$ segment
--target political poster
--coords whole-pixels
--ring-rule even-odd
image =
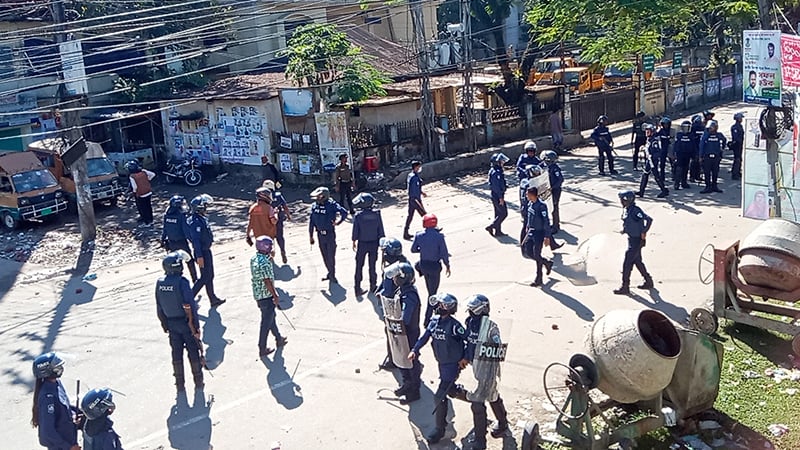
[[[315,119],[322,169],[326,172],[333,172],[339,163],[339,156],[343,154],[347,155],[350,162],[353,161],[349,139],[349,134],[346,120],[346,116],[344,112],[325,112],[323,113],[315,113]]]
[[[743,73],[743,98],[745,102],[754,103],[769,104],[774,101],[776,105],[780,105],[782,81],[781,60],[781,31],[769,30],[744,30],[743,35],[743,55],[742,59]]]
[[[782,72],[782,82],[784,87],[800,87],[800,36],[785,34],[781,34],[781,50]]]

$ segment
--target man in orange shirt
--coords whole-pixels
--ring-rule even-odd
[[[246,241],[250,247],[253,245],[253,237],[267,236],[275,240],[277,233],[277,227],[278,217],[277,210],[271,206],[272,200],[272,195],[270,190],[265,187],[261,187],[256,190],[257,201],[249,208],[249,218],[246,233]]]
[[[152,191],[150,181],[155,177],[155,173],[142,168],[136,159],[126,163],[126,168],[129,172],[130,185],[135,198],[137,208],[140,217],[139,222],[145,225],[152,225],[153,218],[152,205]]]

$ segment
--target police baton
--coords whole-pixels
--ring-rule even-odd
[[[283,310],[276,306],[277,308],[282,313],[284,317],[287,321],[291,327],[292,329],[296,331],[296,329],[295,327],[290,320]]]

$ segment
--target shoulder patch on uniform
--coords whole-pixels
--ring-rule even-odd
[[[454,329],[457,333],[458,334],[463,334],[465,333],[465,329],[460,325],[456,325],[454,328]]]
[[[47,414],[54,414],[55,410],[55,406],[53,403],[49,403],[47,406]]]
[[[637,217],[640,219],[644,219],[642,218],[644,217],[642,212],[641,211],[637,213]]]

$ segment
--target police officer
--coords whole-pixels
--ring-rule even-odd
[[[674,148],[674,152],[676,160],[675,165],[675,177],[673,186],[675,190],[690,188],[687,178],[689,170],[689,166],[694,152],[694,144],[691,131],[691,122],[685,119],[680,126],[680,131],[676,134]]]
[[[326,276],[322,280],[334,283],[338,283],[335,274],[335,260],[336,246],[335,227],[342,223],[347,217],[348,211],[343,207],[330,198],[330,190],[326,187],[319,187],[311,192],[311,196],[315,201],[312,207],[309,222],[309,229],[310,243],[313,247],[315,243],[314,234],[315,230],[319,239],[319,246],[327,272]],[[337,222],[337,214],[341,216]]]
[[[492,223],[484,229],[491,235],[498,237],[507,236],[502,231],[502,223],[508,215],[508,211],[504,196],[507,189],[507,185],[503,169],[503,165],[510,160],[502,153],[495,153],[491,158],[491,167],[488,174],[488,180],[490,187],[491,198],[494,210],[494,219]]]
[[[434,396],[435,410],[435,429],[425,437],[430,444],[436,443],[442,439],[447,423],[448,403],[447,396],[455,397],[460,395],[456,381],[462,368],[466,367],[467,363],[465,357],[466,331],[459,321],[452,316],[457,310],[457,298],[449,293],[440,293],[430,297],[428,303],[434,307],[437,313],[428,324],[424,333],[416,343],[407,357],[412,361],[418,358],[421,348],[432,338],[433,353],[438,365],[440,381]]]
[[[426,211],[422,202],[422,197],[427,197],[426,193],[422,191],[422,181],[419,175],[422,169],[422,162],[418,161],[412,161],[412,169],[407,178],[408,202],[408,212],[405,224],[403,238],[410,241],[413,237],[409,232],[410,226],[415,212],[422,216],[426,215]]]
[[[207,212],[207,208],[214,200],[207,194],[201,194],[191,200],[191,208],[192,212],[187,221],[190,232],[190,238],[194,252],[194,257],[200,268],[200,278],[193,284],[192,291],[193,296],[197,295],[201,288],[205,287],[212,308],[221,305],[227,301],[217,297],[214,290],[214,268],[213,255],[211,249],[213,242],[213,234],[210,225],[206,216]]]
[[[354,214],[354,207],[352,198],[352,194],[356,187],[352,169],[351,168],[348,163],[348,155],[342,153],[339,157],[339,164],[337,165],[333,175],[333,179],[335,190],[339,195],[340,205],[344,206],[347,205],[350,214]]]
[[[551,233],[556,235],[560,230],[560,212],[559,205],[562,192],[562,187],[564,179],[561,169],[557,163],[558,157],[556,152],[549,150],[542,152],[542,159],[548,170],[551,195],[552,205],[553,203],[552,222]]]
[[[642,174],[640,181],[638,195],[643,198],[651,172],[657,184],[660,189],[660,193],[656,196],[659,198],[664,198],[668,196],[669,192],[665,186],[664,177],[664,173],[660,171],[660,163],[662,152],[661,146],[662,142],[661,136],[656,133],[655,126],[648,124],[644,124],[645,132],[648,139],[646,146],[646,152],[649,158],[645,162],[645,169]]]
[[[180,195],[175,195],[170,199],[168,208],[163,218],[163,227],[161,240],[163,248],[169,252],[180,250],[184,250],[187,254],[191,254],[188,242],[190,231],[187,222],[187,218],[189,210],[184,197]],[[196,282],[197,276],[194,259],[191,259],[187,264],[192,282]]]
[[[608,160],[609,173],[616,176],[618,173],[614,168],[613,143],[613,139],[610,131],[607,126],[608,118],[606,115],[600,115],[597,120],[597,125],[590,136],[598,150],[599,175],[605,176],[605,160]]]
[[[163,330],[169,335],[169,341],[172,352],[172,361],[177,392],[185,392],[185,383],[183,357],[183,348],[187,351],[196,391],[204,388],[200,343],[200,331],[197,310],[197,304],[194,300],[188,281],[182,275],[183,267],[182,260],[186,257],[176,252],[166,256],[161,262],[166,276],[160,278],[156,284],[156,292],[157,314]]]
[[[411,252],[420,254],[420,259],[415,266],[420,275],[424,275],[428,297],[435,295],[439,289],[442,268],[440,264],[444,263],[447,277],[451,276],[451,271],[448,251],[444,236],[438,227],[438,218],[433,214],[428,214],[423,217],[423,230],[416,234],[412,243]],[[435,305],[429,305],[426,309],[423,325],[427,326],[434,311]]]
[[[528,200],[528,216],[525,234],[525,238],[521,241],[521,245],[523,256],[536,261],[536,280],[529,285],[535,287],[542,285],[542,268],[546,266],[546,272],[548,276],[551,272],[554,261],[545,259],[541,254],[544,246],[549,246],[551,239],[551,227],[546,204],[539,199],[539,191],[537,187],[533,186],[528,188],[527,192]]]
[[[690,163],[689,177],[692,182],[699,183],[703,181],[702,176],[702,171],[699,154],[699,146],[700,140],[705,131],[705,125],[702,117],[700,114],[692,116],[691,132],[693,137],[694,147],[694,154]]]
[[[640,151],[646,143],[646,137],[642,126],[647,123],[646,119],[646,115],[644,111],[638,111],[633,122],[631,138],[631,144],[633,148],[633,155],[632,159],[633,167],[634,172],[639,170],[638,164]]]
[[[729,146],[733,153],[733,163],[731,171],[731,180],[740,180],[741,178],[742,154],[744,142],[744,130],[742,125],[742,121],[744,117],[743,113],[740,112],[733,115],[735,123],[731,126],[731,139]]]
[[[636,287],[640,289],[652,289],[654,285],[652,277],[648,272],[642,260],[641,249],[645,246],[647,233],[652,225],[652,218],[645,214],[635,203],[635,195],[631,190],[618,193],[623,209],[622,219],[623,225],[622,233],[628,235],[628,247],[625,253],[622,272],[622,284],[620,288],[614,290],[613,293],[619,295],[630,295],[630,276],[634,265],[644,278],[644,283]]]
[[[272,207],[272,192],[267,188],[262,186],[256,189],[256,202],[250,206],[248,214],[248,222],[246,230],[246,241],[249,246],[253,246],[253,238],[260,236],[267,236],[273,239],[276,238],[277,232],[278,213],[276,209]]]
[[[713,192],[722,193],[717,184],[721,159],[723,154],[723,150],[726,146],[726,139],[722,133],[718,132],[718,122],[712,119],[708,124],[708,128],[700,140],[700,158],[704,173],[706,187],[700,193],[709,193]]]
[[[541,165],[529,165],[526,169],[526,174],[527,178],[520,181],[519,189],[520,191],[520,213],[522,217],[522,226],[521,228],[519,242],[523,241],[527,231],[528,209],[529,203],[527,195],[527,190],[531,185],[531,180],[543,174],[544,167]]]
[[[675,175],[675,167],[674,154],[671,147],[672,141],[672,123],[669,117],[663,116],[659,122],[659,128],[657,133],[660,139],[661,153],[659,156],[659,171],[662,177],[662,181],[666,186],[666,162],[669,161],[671,169],[671,174],[674,181]]]
[[[516,164],[516,173],[519,180],[527,179],[530,178],[528,171],[528,167],[534,165],[538,166],[542,163],[537,156],[538,148],[536,143],[532,141],[527,141],[524,145],[523,152],[519,157]]]
[[[31,423],[34,428],[38,428],[39,443],[49,450],[81,450],[77,440],[76,412],[71,405],[66,391],[60,380],[64,367],[64,360],[54,353],[50,352],[38,356],[33,362],[33,374],[36,380],[34,390],[34,398]]]
[[[414,285],[415,279],[413,266],[406,262],[397,262],[386,268],[386,278],[392,280],[402,308],[402,321],[408,341],[409,349],[415,345],[420,336],[420,315],[421,303],[417,289]],[[401,369],[402,385],[393,392],[397,397],[406,396],[399,403],[407,404],[420,399],[421,373],[422,369],[418,359],[413,359],[411,369]]]
[[[375,199],[370,193],[362,193],[357,195],[353,202],[354,206],[361,210],[354,216],[352,232],[353,249],[356,253],[355,284],[355,292],[358,297],[368,293],[362,289],[361,284],[363,277],[363,268],[365,260],[368,256],[369,288],[369,292],[377,292],[377,260],[379,243],[381,239],[385,237],[384,228],[380,212],[373,209]]]
[[[382,238],[379,243],[382,253],[383,281],[377,293],[382,297],[393,298],[395,294],[395,287],[391,278],[386,276],[386,269],[396,262],[409,262],[402,252],[402,243],[397,238]],[[379,365],[379,369],[386,370],[391,370],[397,367],[393,363],[387,335],[387,355],[383,362]]]
[[[83,450],[122,450],[120,436],[113,430],[113,422],[109,417],[115,410],[115,405],[113,401],[113,395],[110,389],[106,388],[93,389],[85,394],[81,401],[81,408],[87,419],[83,429]]]
[[[261,185],[272,192],[272,207],[277,210],[278,217],[278,221],[276,225],[276,240],[281,253],[283,263],[287,264],[287,259],[285,247],[285,239],[284,234],[285,222],[288,220],[292,220],[288,204],[281,192],[276,191],[276,183],[270,180],[265,180]]]

